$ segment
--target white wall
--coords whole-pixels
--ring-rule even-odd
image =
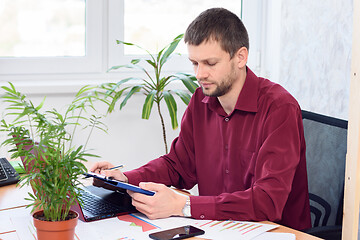
[[[281,34],[280,77],[279,82],[291,92],[298,100],[304,109],[344,119],[348,119],[348,112],[350,77],[352,33],[352,24],[353,0],[326,0],[322,1],[302,0],[292,0],[290,1],[282,1],[281,22]]]
[[[353,0],[326,0],[322,1],[302,0],[244,0],[245,11],[243,15],[244,21],[249,30],[250,48],[249,65],[258,75],[279,83],[289,91],[298,101],[303,109],[343,119],[348,119],[348,111],[351,57]],[[261,26],[251,24],[254,22],[262,22]]]

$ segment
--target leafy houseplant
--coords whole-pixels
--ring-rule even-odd
[[[183,37],[183,33],[174,39],[168,46],[163,48],[157,54],[152,54],[147,50],[135,44],[117,40],[118,45],[119,44],[134,46],[145,51],[148,56],[144,59],[135,59],[131,60],[130,64],[114,66],[109,69],[110,71],[122,68],[128,68],[140,70],[145,74],[145,78],[138,78],[132,77],[124,79],[116,83],[101,84],[101,88],[105,89],[108,96],[110,96],[112,100],[107,112],[113,112],[116,103],[124,96],[120,104],[120,110],[124,107],[129,99],[137,92],[142,91],[146,97],[142,109],[142,119],[149,119],[152,108],[155,102],[162,126],[163,137],[165,148],[165,152],[168,153],[165,124],[160,105],[163,99],[165,100],[171,120],[172,128],[175,129],[178,127],[177,112],[177,104],[172,94],[177,94],[186,105],[189,103],[191,97],[187,91],[168,89],[168,86],[171,82],[180,80],[192,94],[198,86],[196,82],[196,78],[190,74],[182,73],[171,74],[167,76],[162,76],[162,71],[163,67],[176,48]],[[138,63],[143,62],[153,69],[154,72],[152,76],[147,69]],[[129,81],[133,81],[133,85],[129,84]]]
[[[20,157],[24,158],[26,168],[31,168],[31,171],[22,176],[20,182],[21,185],[30,184],[34,190],[34,194],[30,193],[27,199],[33,202],[27,206],[32,206],[32,212],[38,209],[43,209],[43,220],[48,221],[64,221],[69,217],[70,209],[80,194],[80,185],[79,176],[87,170],[82,161],[86,161],[86,157],[97,157],[87,152],[86,145],[74,146],[73,141],[75,131],[80,125],[89,127],[89,135],[86,142],[88,141],[92,131],[95,128],[99,128],[105,131],[104,125],[100,122],[100,117],[89,113],[86,109],[91,109],[94,113],[93,101],[96,96],[83,94],[92,87],[84,87],[77,94],[74,99],[66,109],[63,114],[54,109],[40,113],[46,98],[37,106],[27,99],[26,96],[17,91],[13,84],[9,83],[9,86],[1,86],[5,92],[1,97],[3,102],[7,104],[5,111],[5,117],[1,121],[1,131],[8,132],[7,139],[1,144],[10,146],[11,157],[16,158]],[[11,122],[4,119],[11,117]]]

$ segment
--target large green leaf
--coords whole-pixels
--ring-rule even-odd
[[[166,50],[162,56],[160,60],[160,64],[161,66],[166,62],[169,57],[174,51],[179,43],[183,37],[183,34],[181,34],[177,36],[173,41],[174,42],[171,42],[169,46]]]
[[[114,110],[115,106],[116,102],[117,104],[118,99],[120,99],[124,91],[130,87],[125,87],[127,88],[124,88],[119,91],[115,92],[116,93],[112,96],[112,100],[111,102],[108,106],[108,108],[107,112],[110,113]]]
[[[192,93],[196,92],[194,91],[200,86],[196,83],[197,81],[197,80],[195,76],[189,74],[179,73],[173,76],[177,79],[180,79],[186,88]]]
[[[148,60],[145,61],[148,62],[155,70],[157,66],[156,67],[156,63],[148,59]]]
[[[187,92],[180,90],[173,90],[181,99],[186,105],[188,105],[190,101],[191,97],[190,94],[187,93]]]
[[[130,91],[126,96],[120,105],[120,110],[125,106],[129,98],[131,98],[131,96],[135,93],[140,91],[141,89],[142,87],[143,89],[143,85],[137,85],[133,87],[132,87]]]
[[[145,119],[149,119],[152,108],[154,102],[154,98],[156,93],[156,91],[154,90],[149,93],[148,93],[143,106],[142,113],[142,118]]]
[[[143,47],[140,46],[132,43],[126,42],[120,40],[116,40],[117,44],[122,44],[132,46],[134,46],[144,51],[150,56],[151,56],[154,62],[155,62],[155,59],[152,55],[148,50],[143,48]]]
[[[121,65],[114,66],[107,70],[107,72],[109,72],[113,70],[116,70],[122,68],[137,69],[139,69],[145,72],[147,71],[142,67],[139,64],[138,66],[135,62],[135,64],[131,64]]]
[[[163,93],[164,99],[167,105],[167,106],[171,119],[172,128],[175,129],[177,129],[178,125],[177,118],[177,106],[176,102],[174,98],[171,94],[170,92],[166,91],[164,92]]]
[[[44,97],[42,101],[35,109],[38,111],[42,108],[45,102],[46,97]]]

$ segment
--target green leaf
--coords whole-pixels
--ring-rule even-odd
[[[115,84],[112,89],[113,90],[120,86],[121,85],[131,80],[136,80],[139,78],[130,77],[128,78],[123,79]]]
[[[163,92],[164,99],[167,105],[167,106],[171,119],[172,128],[175,129],[177,129],[178,125],[177,118],[177,106],[176,102],[174,98],[171,94],[170,92],[166,91],[167,92]]]
[[[183,34],[181,34],[177,36],[173,41],[173,42],[170,43],[170,45],[164,53],[160,60],[160,64],[161,66],[166,62],[169,57],[174,51],[179,43],[183,37]]]
[[[181,73],[178,74],[174,76],[179,79],[180,79],[186,88],[192,93],[196,92],[194,91],[200,86],[196,83],[197,81],[197,80],[195,76],[187,74]]]
[[[143,85],[137,85],[133,87],[132,88],[125,98],[124,99],[120,105],[120,110],[125,106],[129,98],[135,93],[140,91],[141,89],[142,87],[143,89]]]
[[[131,59],[131,64],[135,64],[134,65],[140,62],[142,60],[140,59],[133,59],[132,61]]]
[[[117,44],[123,44],[125,45],[134,46],[144,51],[150,56],[152,57],[154,62],[155,62],[155,60],[151,53],[147,50],[138,45],[132,43],[126,42],[120,40],[116,40]]]
[[[155,70],[157,66],[156,66],[155,62],[154,62],[150,60],[146,60],[146,62],[148,62]]]
[[[120,41],[121,40],[116,40],[117,44],[131,45],[134,46],[132,45],[136,45],[131,43]]]
[[[113,97],[113,98],[108,108],[107,112],[110,113],[112,112],[115,106],[115,105],[122,95],[125,90],[129,88],[130,87],[125,87],[127,88],[124,88],[119,91],[117,91]]]
[[[154,90],[149,93],[148,93],[143,106],[142,114],[142,118],[145,119],[149,119],[152,108],[154,101],[154,97],[156,93],[156,91]]]
[[[180,90],[173,90],[181,99],[186,105],[188,105],[190,101],[191,97],[190,94],[187,93],[187,92]]]
[[[94,89],[95,87],[87,85],[84,86],[79,90],[75,96],[76,97],[78,97],[87,92],[89,92],[89,91]]]
[[[118,70],[116,69],[125,68],[136,69],[139,67],[136,65],[132,65],[129,64],[125,65],[120,65],[114,66],[107,70],[107,72],[109,72],[113,70]]]

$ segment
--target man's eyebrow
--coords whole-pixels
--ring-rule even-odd
[[[199,61],[192,59],[189,57],[188,59],[192,62],[203,62],[214,61],[218,61],[218,58],[215,57],[211,58],[212,57],[208,58],[199,60]]]

